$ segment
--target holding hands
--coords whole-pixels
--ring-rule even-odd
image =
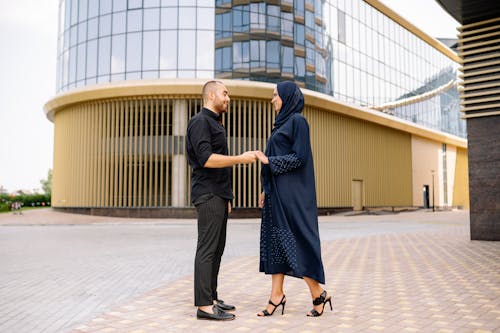
[[[258,150],[256,151],[254,151],[256,158],[259,159],[260,162],[264,164],[269,164],[269,161],[267,156],[262,152]]]
[[[249,151],[242,153],[244,154],[239,155],[240,163],[247,164],[253,163],[257,160],[264,164],[269,164],[269,161],[266,155],[262,152],[258,150],[254,151]]]

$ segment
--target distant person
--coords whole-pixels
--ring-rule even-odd
[[[325,283],[324,270],[322,262],[318,226],[316,194],[313,161],[310,142],[308,123],[302,115],[304,99],[299,87],[293,82],[279,82],[273,93],[272,103],[277,114],[272,131],[267,143],[265,153],[256,152],[256,156],[262,163],[262,179],[263,191],[259,200],[259,205],[262,209],[262,216],[260,250],[260,271],[272,275],[272,287],[267,307],[257,316],[271,316],[280,305],[283,315],[287,299],[283,289],[285,275],[304,279],[311,293],[313,309],[306,314],[313,317],[321,316],[327,303],[332,307],[330,295],[319,285]]]
[[[192,169],[191,186],[191,199],[197,211],[198,219],[198,235],[194,273],[194,300],[197,307],[197,318],[211,320],[231,320],[235,318],[234,314],[225,312],[235,310],[235,306],[225,303],[219,297],[217,292],[218,276],[222,256],[225,246],[227,221],[228,215],[231,211],[231,201],[233,197],[231,182],[231,165],[254,163],[256,159],[254,152],[246,152],[237,156],[228,156],[228,149],[225,129],[221,121],[223,113],[227,112],[230,100],[228,89],[221,81],[209,81],[202,88],[203,102],[203,107],[201,111],[191,118],[187,127],[186,144],[187,158]]]

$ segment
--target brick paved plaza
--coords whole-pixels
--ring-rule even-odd
[[[320,231],[327,283],[326,287],[333,296],[334,311],[327,309],[321,318],[308,318],[304,315],[311,307],[310,297],[303,280],[288,278],[285,282],[287,303],[284,316],[258,318],[255,314],[266,305],[271,279],[258,272],[258,242],[260,223],[258,219],[230,220],[227,245],[220,276],[220,295],[226,302],[237,305],[236,320],[222,323],[196,320],[195,309],[192,303],[193,263],[196,229],[195,220],[144,220],[86,216],[58,213],[46,209],[38,211],[28,211],[22,216],[0,214],[0,332],[245,332],[500,332],[500,242],[469,241],[468,213],[463,211],[437,212],[417,212],[382,215],[334,216],[320,217]]]

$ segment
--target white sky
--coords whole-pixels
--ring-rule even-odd
[[[40,179],[45,179],[53,161],[53,124],[46,119],[42,106],[55,95],[55,90],[58,7],[58,0],[0,0],[0,100],[2,104],[0,111],[0,185],[12,192],[20,189],[27,190],[40,189]],[[381,0],[388,6],[433,37],[446,38],[455,38],[457,33],[456,28],[459,24],[455,21],[433,0]]]

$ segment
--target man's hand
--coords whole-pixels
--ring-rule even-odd
[[[229,215],[232,211],[232,208],[231,203],[232,202],[228,201],[228,213]]]
[[[257,158],[255,152],[251,151],[248,151],[238,156],[239,157],[242,164],[248,164],[253,163],[255,162]]]

